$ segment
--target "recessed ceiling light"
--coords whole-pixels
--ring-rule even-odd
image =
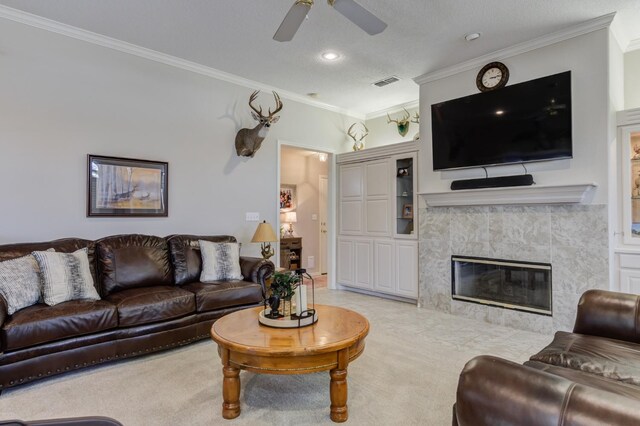
[[[494,113],[496,113],[496,115],[503,115],[504,113],[504,111],[502,110],[498,110]]]
[[[466,41],[472,41],[477,39],[482,35],[479,33],[468,33],[470,34],[466,34],[464,37]]]
[[[340,58],[340,55],[337,53],[332,51],[329,51],[322,53],[321,56],[324,60],[330,61],[334,61]]]

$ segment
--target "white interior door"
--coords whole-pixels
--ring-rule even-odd
[[[319,230],[320,228],[319,243],[319,271],[322,275],[327,273],[327,254],[328,248],[327,244],[328,216],[327,202],[328,186],[328,177],[322,174],[319,178],[319,219],[320,223]]]

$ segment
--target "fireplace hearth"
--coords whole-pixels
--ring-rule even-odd
[[[452,271],[452,298],[458,300],[551,316],[552,312],[552,272],[550,264],[453,255],[451,259]]]

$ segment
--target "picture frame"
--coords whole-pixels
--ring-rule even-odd
[[[413,204],[407,203],[405,204],[403,204],[402,213],[402,218],[407,219],[413,219]]]
[[[290,184],[281,184],[280,187],[279,203],[281,212],[285,212],[292,211],[296,209],[296,185]]]
[[[103,156],[88,154],[87,159],[87,217],[168,217],[168,163],[166,162]]]

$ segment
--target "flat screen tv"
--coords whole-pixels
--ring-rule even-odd
[[[473,95],[436,104],[431,106],[432,128],[433,170],[443,170],[572,158],[571,71],[557,74],[509,86],[493,91]]]

